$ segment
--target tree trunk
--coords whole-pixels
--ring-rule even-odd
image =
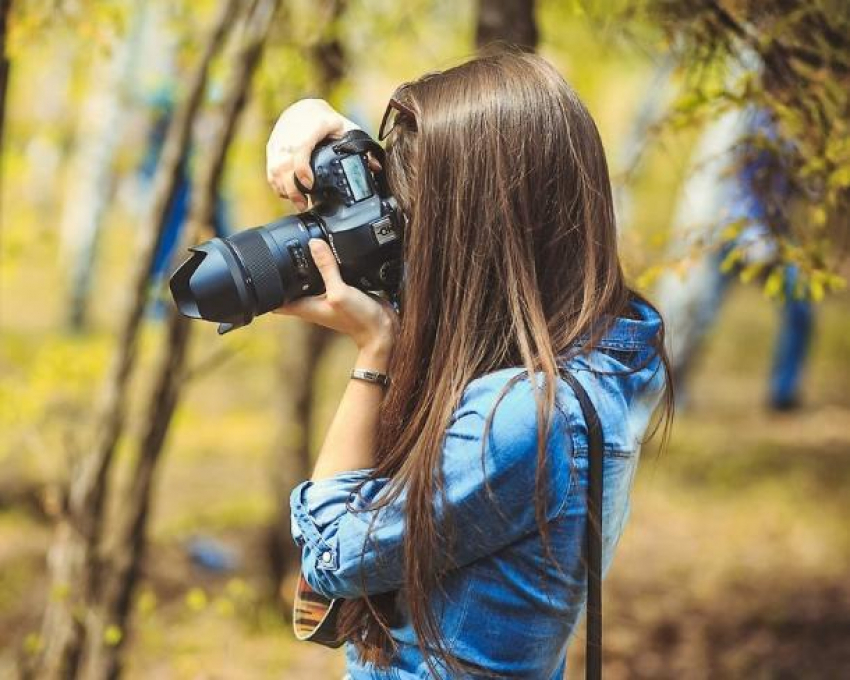
[[[145,16],[145,3],[141,0],[135,0],[129,36],[113,54],[108,63],[95,64],[90,75],[90,81],[96,83],[83,106],[76,136],[79,143],[72,162],[71,180],[66,189],[60,229],[71,271],[68,325],[72,330],[81,331],[86,325],[87,307],[101,226],[115,188],[114,162],[121,138],[131,86],[135,75]]]
[[[210,65],[236,14],[239,0],[225,0],[188,87],[188,95],[170,125],[155,180],[151,211],[141,230],[143,238],[139,245],[129,304],[121,324],[115,355],[105,382],[92,449],[72,471],[65,515],[60,521],[48,558],[51,586],[41,632],[44,649],[33,670],[34,676],[43,679],[75,677],[84,641],[80,613],[89,606],[98,576],[97,549],[101,535],[104,503],[108,489],[108,475],[118,442],[123,432],[128,401],[127,386],[137,358],[137,341],[148,293],[148,281],[157,245],[180,180],[180,168],[190,146],[192,126],[203,97]]]
[[[5,122],[6,100],[10,68],[10,63],[6,54],[6,36],[8,32],[8,19],[12,5],[12,0],[0,0],[0,152],[3,148]],[[2,195],[2,174],[0,174],[0,195]],[[0,219],[2,219],[2,205],[0,205]]]
[[[535,51],[537,47],[539,36],[534,14],[535,6],[534,0],[478,0],[478,6],[476,36],[476,45],[479,51],[488,45],[495,42],[512,44],[528,51]]]
[[[104,547],[103,589],[97,605],[89,611],[86,619],[87,649],[82,676],[87,680],[104,680],[117,677],[121,671],[122,650],[131,611],[131,602],[145,553],[147,527],[156,472],[174,411],[179,399],[185,376],[185,361],[191,329],[190,322],[177,311],[176,307],[171,307],[168,318],[168,334],[159,365],[156,370],[155,386],[148,402],[146,424],[139,443],[135,467],[116,525],[114,540]],[[244,108],[253,74],[258,64],[279,0],[255,0],[251,5],[231,80],[225,96],[218,128],[209,144],[209,153],[193,187],[193,202],[184,240],[189,244],[212,234],[215,207],[227,154],[241,113]]]
[[[335,336],[333,332],[323,327],[295,322],[284,326],[288,341],[283,344],[279,367],[282,385],[280,413],[281,430],[279,434],[274,460],[275,468],[272,477],[278,499],[276,506],[280,513],[270,533],[270,550],[272,570],[285,613],[290,614],[294,589],[290,578],[300,570],[300,553],[291,538],[289,494],[294,487],[310,475],[312,442],[310,429],[316,404],[314,393],[316,369]],[[325,0],[320,8],[325,25],[330,26],[334,32],[326,35],[310,49],[318,83],[317,91],[328,99],[344,75],[346,62],[344,46],[339,37],[337,26],[347,4],[347,0]]]
[[[326,24],[334,32],[324,35],[311,49],[311,59],[316,72],[318,84],[317,90],[326,98],[330,97],[333,91],[343,78],[346,70],[346,59],[344,46],[339,37],[339,31],[340,19],[347,8],[348,0],[325,0],[321,5],[321,12]]]

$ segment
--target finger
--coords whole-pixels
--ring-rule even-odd
[[[334,299],[338,299],[344,290],[346,285],[342,279],[336,259],[329,245],[324,240],[314,238],[309,240],[308,245],[310,249],[313,260],[321,275],[324,282],[328,300],[332,302]]]
[[[279,149],[279,129],[277,123],[266,146],[266,161],[267,181],[276,193],[281,197],[286,198],[285,191],[282,182],[280,181],[282,176],[281,172],[288,160],[286,153]]]
[[[298,190],[294,181],[294,177],[290,167],[290,171],[278,175],[278,180],[282,183],[286,195],[294,204],[299,211],[305,210],[307,206],[306,198]]]
[[[303,186],[309,189],[312,189],[314,179],[310,163],[310,159],[313,147],[303,146],[295,153],[293,163],[294,173]]]
[[[267,180],[271,187],[279,197],[286,199],[288,197],[285,192],[285,190],[277,172],[270,170],[267,175]]]
[[[269,183],[281,198],[289,198],[284,181],[287,174],[291,174],[292,162],[292,156],[290,152],[278,151],[270,154],[267,163],[267,178]]]
[[[301,298],[277,308],[273,313],[298,317],[306,321],[313,323],[319,323],[323,325],[332,318],[333,313],[324,296],[310,296]]]
[[[293,171],[304,186],[308,188],[312,188],[314,180],[313,172],[310,162],[313,151],[317,145],[327,137],[337,138],[341,133],[341,117],[331,110],[331,115],[322,117],[311,127],[306,131],[306,135],[299,139],[298,143],[293,152]]]

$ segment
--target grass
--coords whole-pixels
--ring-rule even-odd
[[[756,290],[738,289],[724,309],[693,379],[689,410],[677,417],[669,449],[659,456],[651,443],[645,449],[634,491],[632,515],[606,584],[605,660],[607,678],[837,678],[850,664],[850,532],[848,528],[850,472],[850,320],[846,294],[821,306],[802,410],[778,416],[763,409],[776,313]],[[152,544],[128,655],[128,678],[325,678],[340,674],[341,653],[294,642],[275,602],[275,588],[268,577],[266,535],[276,513],[272,474],[281,430],[277,413],[287,385],[277,358],[287,349],[287,326],[279,319],[268,318],[221,340],[210,326],[198,325],[191,364],[217,363],[191,380],[177,413],[158,481],[152,527]],[[3,331],[0,347],[0,388],[6,405],[0,415],[5,435],[0,445],[1,479],[45,487],[63,477],[68,454],[84,449],[98,386],[111,348],[110,315],[99,306],[94,331],[79,337],[55,332],[63,313],[54,293],[45,294],[44,315],[33,315],[34,301],[12,295],[6,313],[22,321]],[[0,507],[0,677],[10,674],[16,653],[36,629],[46,593],[44,557],[51,533],[43,518],[15,507]],[[321,409],[311,428],[322,433],[333,412],[351,356],[350,347],[341,342],[320,369]],[[186,542],[196,535],[214,537],[238,554],[237,572],[221,575],[201,571],[186,555]],[[131,429],[139,430],[160,330],[153,326],[144,333],[142,368],[134,380]],[[19,270],[2,280],[5,290],[61,290],[54,270]],[[581,677],[582,633],[571,649],[570,677]],[[108,260],[106,281],[124,265]],[[131,451],[123,447],[119,484]],[[119,301],[113,291],[102,305],[115,307]]]

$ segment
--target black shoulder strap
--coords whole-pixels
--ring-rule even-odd
[[[604,441],[601,426],[597,413],[586,391],[577,379],[565,370],[562,375],[574,391],[580,404],[588,432],[588,460],[589,464],[588,483],[586,544],[587,574],[587,600],[586,615],[587,619],[586,660],[586,679],[591,680],[601,679],[602,625],[601,574],[602,548],[602,534],[603,463]]]

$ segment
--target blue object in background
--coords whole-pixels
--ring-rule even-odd
[[[795,290],[798,274],[796,267],[788,266],[785,278],[785,297],[773,360],[770,384],[770,406],[777,410],[788,410],[798,406],[801,381],[814,327],[814,313],[811,301],[807,298],[795,298]]]
[[[161,290],[162,279],[169,275],[177,255],[176,250],[180,243],[182,232],[186,222],[191,204],[191,185],[190,160],[187,156],[181,163],[179,182],[166,218],[166,223],[161,236],[150,273],[150,280],[155,291]],[[149,183],[153,180],[159,163],[174,109],[173,96],[169,91],[163,90],[155,95],[152,101],[153,123],[148,137],[146,151],[139,170],[141,176]],[[223,197],[217,196],[213,224],[215,236],[225,237],[231,233],[228,202]]]
[[[218,573],[225,573],[234,571],[238,566],[238,560],[234,551],[215,539],[202,537],[196,537],[187,542],[186,549],[187,553],[192,562],[205,570]]]

